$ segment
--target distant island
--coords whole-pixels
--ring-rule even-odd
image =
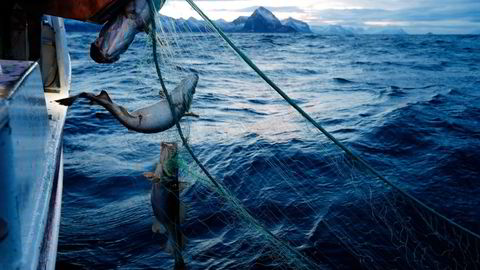
[[[407,34],[403,29],[396,27],[379,27],[371,28],[349,27],[338,25],[319,25],[310,27],[307,23],[290,17],[284,20],[280,20],[269,10],[263,7],[259,7],[249,16],[242,16],[230,22],[223,19],[215,20],[216,25],[224,31],[234,33],[315,33],[325,35],[343,35],[345,36],[371,34],[390,35],[403,35]],[[211,32],[212,30],[205,21],[196,19],[192,17],[185,19],[181,18],[177,19],[171,17],[160,15],[159,19],[161,23],[162,30],[165,32]],[[66,29],[69,31],[98,32],[102,26],[89,23],[85,23],[72,20],[65,20]]]
[[[353,27],[338,25],[326,25],[322,26],[313,26],[313,32],[318,34],[327,35],[354,36],[352,35],[406,35],[409,34],[402,29],[403,28],[385,26],[381,27],[373,27],[367,28],[357,27]]]

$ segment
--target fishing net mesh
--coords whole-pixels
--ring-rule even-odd
[[[152,57],[151,42],[157,42],[160,62],[167,88],[171,90],[187,74],[195,72],[200,76],[191,110],[199,115],[200,119],[183,117],[181,125],[194,152],[221,185],[216,187],[198,167],[185,149],[175,129],[155,135],[159,142],[176,142],[180,147],[179,155],[180,181],[188,183],[179,200],[186,206],[186,216],[182,228],[188,242],[182,252],[185,262],[195,268],[226,269],[267,268],[283,269],[344,268],[358,267],[372,269],[401,268],[433,269],[442,268],[473,268],[480,263],[478,239],[453,226],[410,200],[381,181],[340,149],[304,119],[237,57],[234,53],[212,28],[191,29],[185,23],[181,32],[171,18],[157,16],[157,41],[144,37],[137,38],[136,45],[144,48],[136,51],[140,71],[136,77],[140,89],[152,89],[161,92]],[[294,78],[272,73],[272,78],[297,100],[303,98],[305,86]],[[281,59],[259,64],[267,72],[272,65],[281,65]],[[255,56],[255,44],[240,43],[243,49]],[[304,107],[314,116],[329,107],[322,108]],[[322,100],[320,90],[307,98]],[[145,196],[145,207],[149,207],[149,198]],[[265,111],[257,111],[264,103]],[[401,186],[402,179],[394,180]]]

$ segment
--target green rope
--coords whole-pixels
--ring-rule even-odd
[[[175,120],[175,112],[173,103],[164,82],[159,63],[157,53],[157,45],[155,16],[157,13],[153,0],[149,0],[148,2],[151,13],[153,14],[151,23],[152,27],[150,32],[152,40],[153,59],[155,64],[157,74],[163,91],[167,99],[172,115]],[[272,240],[285,247],[292,252],[308,265],[307,269],[315,269],[319,267],[298,251],[286,243],[271,232],[255,219],[253,217],[238,201],[233,199],[232,201],[235,207],[239,209],[243,209],[243,213],[258,227],[272,237]],[[183,133],[182,129],[178,121],[176,121],[176,127],[183,144],[196,163],[223,196],[228,196],[229,192],[223,188],[223,187],[210,173],[200,161],[191,148]]]
[[[354,153],[327,131],[298,105],[282,90],[262,71],[254,64],[244,52],[240,50],[210,18],[191,0],[186,0],[197,13],[215,29],[215,30],[224,40],[243,60],[247,64],[289,104],[306,119],[349,156],[361,164],[374,175],[389,186],[393,188],[412,201],[453,226],[471,235],[480,240],[480,235],[472,231],[441,214],[405,191],[387,179],[371,166],[363,159]]]
[[[157,52],[157,45],[155,17],[152,17],[152,27],[151,31],[153,50],[153,58],[155,65],[157,74],[163,91],[169,104],[172,115],[175,119],[176,116],[174,106],[170,96],[164,82],[161,70],[158,59]],[[199,166],[204,173],[211,179],[214,185],[218,188],[220,188],[220,185],[198,159],[190,147],[184,135],[181,127],[178,120],[176,122],[176,127],[179,133],[181,139],[187,150],[194,160]],[[152,14],[157,14],[156,10],[152,0],[148,1]]]

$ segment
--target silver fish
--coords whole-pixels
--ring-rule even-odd
[[[156,233],[167,233],[168,238],[166,246],[166,250],[173,254],[175,261],[175,269],[180,270],[185,268],[185,264],[181,253],[184,248],[185,242],[185,238],[181,231],[180,225],[182,221],[184,212],[180,199],[180,184],[178,180],[178,168],[176,163],[177,145],[173,143],[162,143],[161,148],[160,161],[157,165],[156,169],[154,173],[145,173],[146,177],[152,180],[151,202],[154,215],[154,223],[151,230]]]
[[[194,115],[188,113],[198,81],[198,75],[194,74],[184,79],[170,94],[171,99],[174,107],[174,114],[172,114],[170,107],[166,99],[153,104],[130,113],[123,107],[114,103],[113,102],[106,91],[102,91],[99,95],[83,92],[77,95],[55,101],[62,105],[71,106],[78,97],[89,99],[93,104],[97,104],[102,106],[106,109],[122,124],[129,129],[135,131],[143,133],[155,133],[164,131],[172,127],[185,115]]]
[[[99,63],[112,63],[117,61],[120,57],[128,48],[133,41],[136,34],[140,32],[148,32],[148,26],[153,18],[149,8],[148,2],[149,0],[131,0],[116,17],[110,20],[103,26],[97,39],[91,44],[90,53],[92,59]],[[155,0],[154,3],[157,11],[161,8],[165,2],[165,0]]]

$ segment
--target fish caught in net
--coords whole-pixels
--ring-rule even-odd
[[[375,159],[350,150],[349,139],[329,137],[291,104],[297,104],[304,113],[320,123],[340,121],[343,115],[328,119],[322,116],[331,110],[327,102],[320,104],[309,103],[308,99],[321,100],[322,91],[306,94],[301,90],[316,83],[317,79],[299,83],[288,74],[273,73],[271,79],[292,97],[280,95],[264,77],[244,63],[244,56],[238,54],[212,24],[191,18],[189,23],[180,24],[171,17],[157,15],[148,35],[140,36],[131,45],[138,48],[132,57],[138,70],[135,78],[139,91],[160,92],[160,98],[167,101],[168,94],[163,91],[164,86],[170,93],[186,76],[198,75],[198,82],[190,109],[197,117],[183,117],[178,127],[153,135],[158,144],[152,152],[159,154],[161,142],[176,144],[176,163],[179,181],[185,185],[179,192],[178,203],[185,206],[185,218],[178,227],[185,239],[182,243],[181,257],[187,268],[196,269],[429,269],[476,269],[480,264],[480,241],[476,231],[453,220],[436,204],[423,203],[423,198],[411,192],[402,177],[402,168],[389,168],[399,172],[383,177],[381,173],[388,167]],[[233,36],[233,45],[247,52],[253,60],[257,59],[255,44],[240,35]],[[270,60],[257,63],[268,75],[270,68],[279,68],[286,59],[267,53]],[[178,253],[167,257],[172,265],[179,264]],[[159,254],[166,251],[164,241],[157,241]],[[264,35],[263,40],[274,47],[274,38]],[[287,50],[303,50],[293,44],[288,44]],[[193,4],[190,14],[201,11]],[[144,199],[146,209],[151,201],[147,195]],[[186,5],[191,0],[172,3]],[[128,150],[135,151],[134,146],[129,146]],[[282,42],[281,35],[275,42]]]
[[[195,215],[196,211],[187,212],[183,230],[188,240],[184,253],[186,263],[198,267],[231,268],[273,268],[277,269],[350,268],[384,269],[389,268],[473,268],[479,265],[479,236],[439,214],[396,186],[387,184],[361,162],[315,129],[287,104],[268,106],[256,116],[247,117],[237,116],[235,123],[216,123],[209,119],[233,119],[222,115],[243,114],[242,110],[228,108],[228,101],[224,94],[238,95],[237,100],[261,99],[280,104],[282,99],[266,86],[255,73],[247,69],[210,24],[202,24],[203,30],[179,29],[173,20],[167,17],[157,17],[157,44],[159,60],[165,78],[182,78],[183,74],[196,73],[200,76],[198,98],[212,98],[211,106],[218,106],[219,112],[212,116],[210,108],[192,107],[200,116],[194,126],[190,125],[188,140],[194,150],[197,143],[216,144],[217,154],[230,153],[230,157],[217,164],[216,159],[203,161],[216,180],[212,182],[192,159],[188,151],[181,147],[179,165],[181,178],[191,183],[181,197],[191,209],[199,208],[203,210],[201,215]],[[211,74],[219,73],[218,67],[222,71],[223,90],[208,89]],[[222,62],[209,70],[198,70],[196,61]],[[245,89],[228,89],[228,80],[245,80]],[[194,134],[218,133],[215,141]],[[227,174],[230,164],[243,164],[232,174]],[[245,156],[255,156],[254,163],[244,162]],[[284,132],[283,141],[277,141],[276,132]],[[243,148],[232,142],[245,141]],[[182,140],[177,138],[178,144],[182,146]],[[223,239],[236,239],[228,243]],[[201,161],[202,153],[197,153]]]

